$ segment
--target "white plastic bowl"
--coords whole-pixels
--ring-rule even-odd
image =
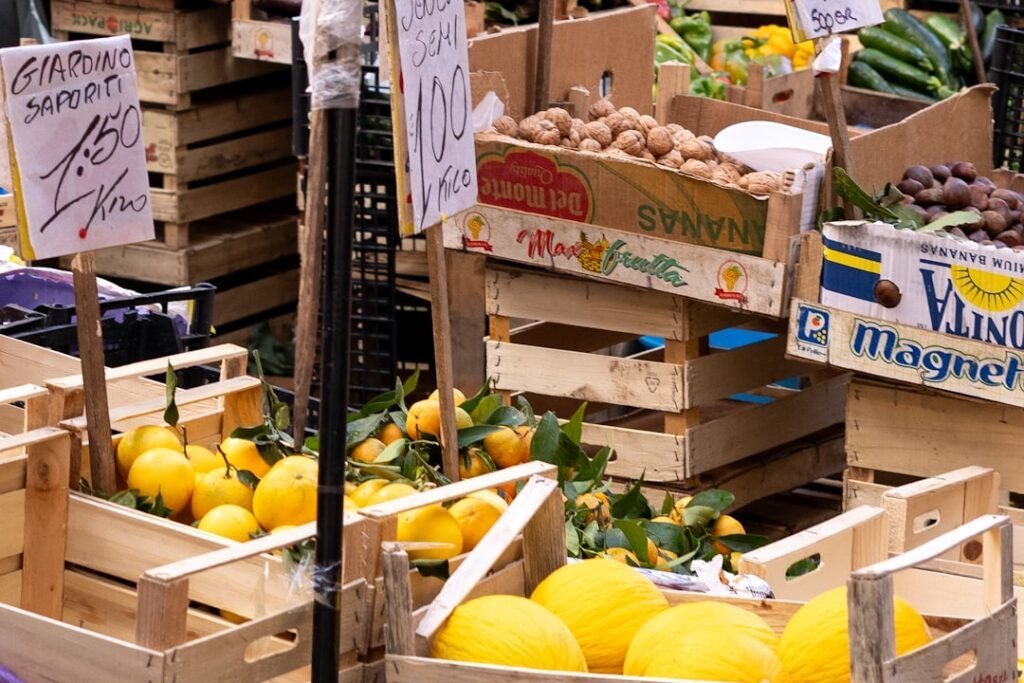
[[[783,124],[765,121],[751,121],[732,125],[722,130],[714,139],[715,149],[735,158],[756,171],[783,171],[803,167],[807,164],[823,161],[832,145],[830,137]]]

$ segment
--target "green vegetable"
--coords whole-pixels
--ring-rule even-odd
[[[980,35],[980,44],[983,60],[986,64],[990,63],[995,44],[997,29],[998,27],[1007,23],[1005,15],[999,10],[995,9],[990,12],[985,18],[984,26]]]
[[[947,48],[954,69],[965,74],[970,74],[973,68],[973,62],[966,38],[966,32],[959,22],[949,16],[940,14],[931,14],[924,22],[927,28],[931,30]]]
[[[864,47],[876,49],[885,53],[899,60],[928,72],[932,72],[934,68],[926,53],[913,43],[891,33],[880,27],[874,26],[861,29],[857,34]]]
[[[934,96],[927,93],[920,92],[911,88],[908,88],[899,84],[891,83],[890,85],[897,95],[913,99],[923,100],[929,102],[935,102],[937,98]]]
[[[859,87],[879,92],[891,94],[897,94],[891,85],[878,72],[865,62],[859,60],[855,60],[849,65],[848,76],[850,84]]]
[[[887,80],[901,83],[914,88],[926,91],[937,92],[944,86],[939,79],[918,68],[905,63],[882,52],[871,48],[864,48],[857,55],[858,59],[866,63],[877,71]]]
[[[655,71],[662,64],[668,62],[676,62],[688,64],[692,66],[694,63],[694,54],[693,50],[684,44],[681,50],[668,44],[661,42],[657,42],[655,46]]]
[[[932,72],[946,85],[952,85],[950,56],[943,42],[923,24],[906,10],[895,8],[890,8],[884,12],[885,21],[883,25],[884,29],[914,44],[926,53],[933,66]]]
[[[706,62],[710,59],[713,40],[710,15],[706,10],[691,15],[678,17],[671,20],[670,25],[683,40]]]
[[[701,96],[719,100],[726,100],[726,85],[724,81],[714,76],[709,76],[705,77],[697,77],[690,81],[689,95]]]

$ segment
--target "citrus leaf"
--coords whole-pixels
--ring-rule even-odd
[[[643,529],[639,520],[631,520],[619,519],[614,522],[614,527],[623,532],[629,544],[629,546],[642,564],[646,564],[648,545],[648,539]]]
[[[304,441],[304,448],[319,454],[320,446],[320,438],[318,434],[306,437]]]
[[[768,539],[763,536],[752,534],[734,534],[716,537],[716,540],[733,552],[748,552],[768,544]]]
[[[175,393],[177,385],[177,380],[175,370],[168,360],[165,380],[166,384],[166,404],[164,414],[164,421],[172,427],[176,427],[179,417],[179,413],[175,398]]]
[[[560,432],[557,418],[554,413],[549,411],[541,419],[537,427],[531,442],[531,459],[554,464],[560,464],[557,460]]]
[[[687,507],[694,506],[703,506],[712,508],[718,512],[722,512],[731,506],[735,501],[735,496],[731,493],[727,491],[719,489],[710,489],[697,494],[688,502]]]
[[[582,541],[587,547],[592,548],[597,547],[597,536],[599,529],[598,521],[592,521],[582,530]]]
[[[484,397],[490,394],[491,379],[487,378],[476,394],[466,400],[459,406],[468,413],[472,414]]]
[[[154,515],[165,518],[169,518],[173,512],[165,506],[161,493],[158,492],[156,498],[151,507],[147,512]]]
[[[698,524],[704,526],[719,516],[718,511],[713,508],[702,505],[692,505],[692,501],[682,510],[682,525],[688,527],[692,527]]]
[[[406,432],[406,415],[400,411],[392,411],[389,415],[392,421],[403,433]]]
[[[271,429],[266,423],[250,427],[239,427],[234,429],[229,436],[235,438],[247,440],[255,442],[259,437],[267,437],[271,435]]]
[[[480,441],[487,436],[500,430],[501,428],[497,426],[487,425],[476,425],[474,426],[458,430],[458,448],[465,448],[474,443]]]
[[[394,460],[402,455],[408,443],[408,439],[402,438],[396,440],[391,443],[373,460],[373,464],[385,464]]]
[[[387,412],[380,412],[352,421],[347,424],[346,450],[369,437],[375,433],[388,414]]]
[[[408,377],[402,385],[402,390],[403,398],[409,396],[416,390],[420,376],[420,371],[416,369],[413,374]]]
[[[645,518],[650,516],[650,510],[649,505],[643,495],[641,488],[643,482],[642,478],[635,482],[627,491],[616,499],[612,505],[612,516],[617,519]]]
[[[522,413],[527,417],[526,424],[532,428],[537,426],[537,420],[533,409],[529,402],[521,395],[517,397],[517,406]]]
[[[486,424],[513,427],[520,426],[526,422],[526,416],[516,408],[509,406],[501,406],[492,412],[484,421]]]
[[[580,538],[579,533],[570,521],[566,520],[565,524],[566,542],[568,554],[573,557],[578,557],[580,553]]]
[[[573,443],[579,446],[582,436],[582,425],[587,406],[587,402],[583,402],[577,409],[570,420],[562,427],[562,431],[568,436]]]
[[[136,494],[137,492],[133,490],[124,490],[116,493],[109,497],[109,501],[116,504],[133,509],[137,509],[138,505],[138,502]]]
[[[261,480],[252,472],[248,470],[244,470],[238,469],[236,473],[238,480],[243,484],[254,490],[255,490]]]
[[[450,577],[450,572],[448,560],[422,559],[424,560],[413,560],[410,565],[417,570],[421,576],[429,578],[438,578],[442,580],[446,580]]]
[[[291,423],[291,418],[290,411],[287,405],[283,403],[279,403],[274,409],[274,426],[279,430],[287,430]]]
[[[359,412],[360,415],[367,416],[387,410],[397,404],[402,399],[402,392],[399,390],[392,390],[378,395],[372,398],[363,405]]]
[[[662,549],[669,551],[678,556],[685,550],[683,536],[683,532],[680,526],[673,524],[658,522],[652,522],[645,520],[642,523],[645,532],[654,539],[655,545]]]
[[[604,478],[605,470],[613,452],[610,447],[604,446],[591,458],[586,458],[584,453],[584,464],[576,469],[576,478],[581,481],[599,481]]]
[[[661,515],[668,515],[674,511],[675,505],[675,501],[674,497],[671,492],[666,492],[664,500],[661,509]]]
[[[497,394],[491,394],[482,398],[474,409],[470,414],[474,424],[490,423],[489,420],[490,416],[502,406],[502,397]]]

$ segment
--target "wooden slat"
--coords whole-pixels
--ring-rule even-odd
[[[135,59],[140,101],[171,105],[182,104],[182,96],[195,91],[268,73],[279,67],[246,60],[236,60],[231,55],[230,47],[224,47],[181,56],[162,53],[135,51]]]
[[[542,322],[533,322],[510,330],[511,341],[517,344],[555,348],[570,351],[593,352],[636,339],[636,334],[571,326],[558,323]]]
[[[144,140],[156,156],[171,155],[180,147],[261,127],[273,123],[284,123],[290,121],[291,109],[289,93],[286,87],[260,89],[252,93],[234,94],[211,103],[204,103],[183,111],[170,111],[159,108],[143,108],[142,115]]]
[[[786,359],[784,355],[787,341],[785,337],[781,336],[725,352],[716,353],[685,361],[684,367],[684,406],[688,408],[697,406],[747,390],[757,388],[770,383],[798,375],[814,367],[802,362]]]
[[[59,618],[63,608],[63,572],[67,531],[67,515],[70,469],[70,433],[52,433],[47,441],[27,447],[23,567],[22,608],[53,618]]]
[[[21,598],[21,590],[23,578],[21,569],[15,571],[6,573],[0,573],[0,603],[16,606],[20,604]]]
[[[608,464],[607,471],[609,475],[626,478],[638,478],[643,475],[648,481],[676,481],[684,478],[685,437],[638,429],[583,423],[582,443],[594,446],[610,446],[615,452],[615,459]]]
[[[655,410],[676,411],[682,409],[682,367],[677,365],[596,355],[487,341],[487,360],[488,376],[494,379],[497,388],[611,403]]]
[[[108,384],[123,380],[165,373],[169,362],[177,369],[182,369],[202,365],[220,363],[231,359],[246,357],[248,353],[245,348],[223,344],[215,346],[163,357],[141,361],[106,370],[105,377]],[[50,388],[62,391],[83,389],[83,379],[80,373],[61,377],[54,377],[47,384]]]
[[[240,177],[218,182],[195,189],[181,190],[152,189],[154,219],[172,222],[190,222],[248,207],[256,203],[274,200],[294,194],[296,166],[292,162]]]
[[[247,135],[239,135],[230,140],[191,149],[183,148],[173,149],[165,153],[154,146],[147,154],[147,169],[152,172],[174,175],[178,182],[188,182],[210,178],[279,160],[290,156],[291,130],[287,124],[278,128]]]
[[[23,454],[17,455],[13,455],[7,451],[0,454],[0,494],[5,494],[15,490],[25,488],[27,464],[27,456]]]
[[[215,297],[214,318],[214,325],[219,326],[288,304],[296,302],[298,297],[299,269],[293,269],[222,291],[218,291]]]
[[[26,517],[25,504],[26,495],[24,488],[0,495],[0,520],[3,520],[3,532],[0,536],[0,559],[22,553],[24,548],[24,530]]]
[[[107,3],[102,3],[56,0],[51,5],[53,30],[97,36],[108,36],[127,33],[135,40],[168,43],[181,51],[230,41],[230,9],[225,6],[213,6],[191,11],[161,11],[118,7]]]

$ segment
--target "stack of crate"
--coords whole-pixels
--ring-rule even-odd
[[[128,33],[132,37],[157,237],[156,241],[104,250],[97,254],[97,269],[104,275],[145,283],[176,286],[212,280],[219,288],[214,324],[224,332],[270,316],[298,301],[297,222],[294,197],[296,164],[291,151],[291,102],[288,70],[281,66],[233,58],[231,46],[231,7],[225,4],[176,0],[119,0],[115,3],[52,0],[53,32],[58,39],[71,40]]]

